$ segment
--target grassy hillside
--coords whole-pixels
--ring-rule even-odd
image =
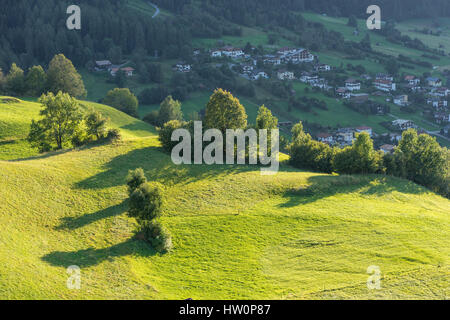
[[[8,160],[31,157],[37,154],[37,150],[33,149],[26,140],[32,119],[39,119],[40,104],[32,101],[24,101],[14,98],[4,97],[0,96],[0,160]],[[80,104],[83,109],[93,108],[98,110],[106,117],[110,119],[108,126],[112,128],[121,128],[123,134],[127,137],[136,137],[148,136],[152,128],[148,125],[113,108],[87,101],[81,101]]]
[[[448,296],[449,281],[450,231],[449,201],[407,181],[379,176],[335,176],[304,172],[285,167],[275,176],[261,176],[258,168],[242,166],[174,166],[167,154],[163,153],[152,128],[106,106],[90,104],[111,117],[111,123],[123,131],[124,140],[114,145],[93,146],[16,161],[0,161],[0,271],[0,298],[63,299],[168,299],[201,299],[252,298],[256,299],[353,298],[411,298],[442,299]],[[126,217],[126,191],[124,180],[128,170],[143,167],[149,179],[163,183],[168,189],[163,221],[173,235],[174,251],[164,255],[157,254],[144,243],[132,238],[136,222]],[[3,137],[20,137],[20,130],[25,130],[27,121],[19,119],[35,116],[37,104],[22,102],[10,105],[0,104]],[[366,287],[367,266],[379,266],[383,276],[380,290],[370,291]],[[81,266],[82,290],[68,290],[66,268],[71,265]]]

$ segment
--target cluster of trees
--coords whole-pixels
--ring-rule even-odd
[[[108,119],[102,116],[99,112],[91,109],[84,112],[77,100],[66,93],[60,91],[55,96],[52,92],[42,95],[39,101],[44,107],[40,112],[41,120],[32,120],[30,131],[27,139],[33,147],[38,148],[39,152],[45,152],[62,149],[68,147],[77,147],[95,141],[99,141],[108,139],[113,140],[120,138],[120,132],[116,129],[107,130],[106,126]]]
[[[268,129],[268,138],[272,129],[276,129],[278,124],[278,119],[272,115],[271,111],[263,105],[259,109],[254,127],[249,126],[247,122],[248,117],[244,107],[231,93],[222,89],[215,90],[207,104],[205,114],[203,121],[203,129],[219,129],[224,135],[227,129],[240,129],[245,130],[251,128],[258,130],[261,129]],[[186,122],[180,119],[172,117],[169,121],[165,123],[159,131],[159,139],[164,149],[170,152],[177,143],[170,140],[174,130],[181,128],[185,128],[191,132],[191,137],[194,137],[193,126],[193,121]]]
[[[173,246],[171,236],[158,219],[161,215],[164,202],[163,198],[164,188],[160,183],[149,183],[146,178],[142,168],[137,169],[129,172],[126,181],[128,187],[129,201],[129,206],[128,215],[137,220],[139,227],[139,231],[152,246],[157,251],[163,253],[171,250]]]
[[[15,96],[21,96],[26,95],[38,97],[45,92],[52,92],[56,94],[60,91],[67,93],[74,97],[86,97],[86,91],[81,77],[73,65],[71,61],[62,54],[59,54],[54,56],[49,65],[47,72],[39,65],[30,67],[26,74],[16,63],[12,63],[9,72],[5,76],[0,68],[0,93]]]
[[[448,197],[450,196],[450,154],[448,149],[439,145],[434,138],[426,134],[418,135],[416,131],[412,129],[404,132],[401,141],[393,154],[385,154],[381,151],[376,151],[373,146],[373,141],[367,133],[358,134],[352,145],[343,149],[338,148],[313,140],[309,134],[305,133],[301,122],[292,128],[292,141],[288,148],[291,162],[295,167],[329,173],[335,172],[345,174],[367,174],[374,173],[387,174],[408,179],[425,186]]]

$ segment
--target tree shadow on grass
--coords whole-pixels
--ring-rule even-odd
[[[121,203],[117,205],[113,206],[91,213],[87,214],[77,217],[63,217],[61,225],[57,226],[55,230],[64,230],[68,229],[72,230],[80,228],[100,220],[119,215],[127,211],[127,199]]]
[[[100,189],[124,185],[128,171],[141,167],[143,168],[149,181],[157,181],[166,185],[187,184],[201,180],[229,174],[259,170],[259,166],[237,165],[174,165],[171,158],[161,147],[146,147],[148,148],[136,149],[116,157],[109,162],[104,167],[105,171],[101,172],[78,183],[74,186],[81,189]]]
[[[428,190],[410,181],[393,177],[389,177],[381,175],[351,175],[333,176],[313,176],[308,178],[308,185],[295,189],[291,189],[283,195],[288,200],[284,203],[279,205],[279,207],[293,207],[310,203],[338,194],[346,194],[358,192],[362,195],[370,196],[375,195],[379,197],[396,191],[401,193],[410,194],[422,194],[428,192]]]
[[[106,248],[98,249],[91,248],[75,251],[67,251],[69,252],[57,251],[53,252],[46,255],[41,258],[44,261],[54,266],[67,267],[74,265],[78,266],[81,268],[89,267],[97,265],[105,261],[109,261],[115,258],[131,255],[147,257],[154,256],[157,252],[144,242],[136,239],[130,239],[126,241]]]

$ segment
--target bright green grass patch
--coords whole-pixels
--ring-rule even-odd
[[[39,112],[42,108],[40,104],[35,102],[29,101],[17,100],[20,102],[8,103],[1,102],[7,97],[0,96],[0,160],[10,160],[22,158],[27,158],[38,154],[37,149],[33,149],[26,139],[28,135],[32,119],[39,119]],[[151,126],[111,107],[87,101],[80,101],[80,105],[86,110],[92,108],[99,111],[109,119],[108,127],[121,129],[122,135],[129,138],[149,136],[155,132]]]
[[[303,172],[284,166],[276,176],[261,176],[257,167],[239,166],[174,166],[169,155],[162,152],[156,137],[149,132],[149,137],[128,139],[113,145],[95,146],[19,162],[0,162],[0,218],[0,265],[0,298],[91,299],[175,299],[192,298],[197,299],[372,298],[414,298],[443,299],[449,284],[449,201],[412,183],[400,179],[375,176],[343,177]],[[126,190],[124,179],[128,170],[143,166],[149,180],[162,182],[168,189],[163,221],[172,233],[175,247],[172,253],[158,255],[144,243],[133,239],[134,221],[126,217]],[[366,268],[371,265],[380,266],[383,275],[382,289],[374,293],[366,288]],[[82,290],[68,290],[66,267],[77,264],[82,270]]]

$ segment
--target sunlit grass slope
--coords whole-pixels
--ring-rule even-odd
[[[30,127],[31,119],[39,119],[39,112],[42,108],[39,103],[24,101],[14,98],[0,96],[0,160],[10,160],[24,158],[37,155],[37,150],[33,149],[26,140]],[[103,105],[85,101],[80,101],[81,107],[85,110],[92,108],[100,111],[104,116],[109,118],[108,126],[112,128],[118,128],[122,129],[122,134],[126,137],[141,137],[150,135],[154,132],[150,126],[113,108]]]
[[[335,176],[304,172],[285,167],[275,176],[261,176],[257,167],[235,166],[174,166],[169,155],[162,152],[153,129],[107,107],[93,104],[97,108],[108,113],[113,123],[123,131],[124,139],[116,144],[91,146],[69,151],[39,156],[26,160],[0,161],[0,298],[53,299],[187,299],[213,299],[242,298],[246,299],[411,298],[440,299],[448,297],[449,279],[450,230],[449,201],[407,181],[379,176]],[[162,220],[173,235],[174,251],[164,255],[157,254],[143,242],[133,239],[135,222],[126,216],[126,191],[124,180],[128,170],[143,166],[149,180],[162,182],[166,187],[166,202]],[[81,268],[82,290],[69,290],[66,286],[68,275],[65,268],[76,264]],[[377,265],[382,273],[381,290],[367,290],[367,267]],[[21,127],[20,121],[15,119],[15,126]]]

